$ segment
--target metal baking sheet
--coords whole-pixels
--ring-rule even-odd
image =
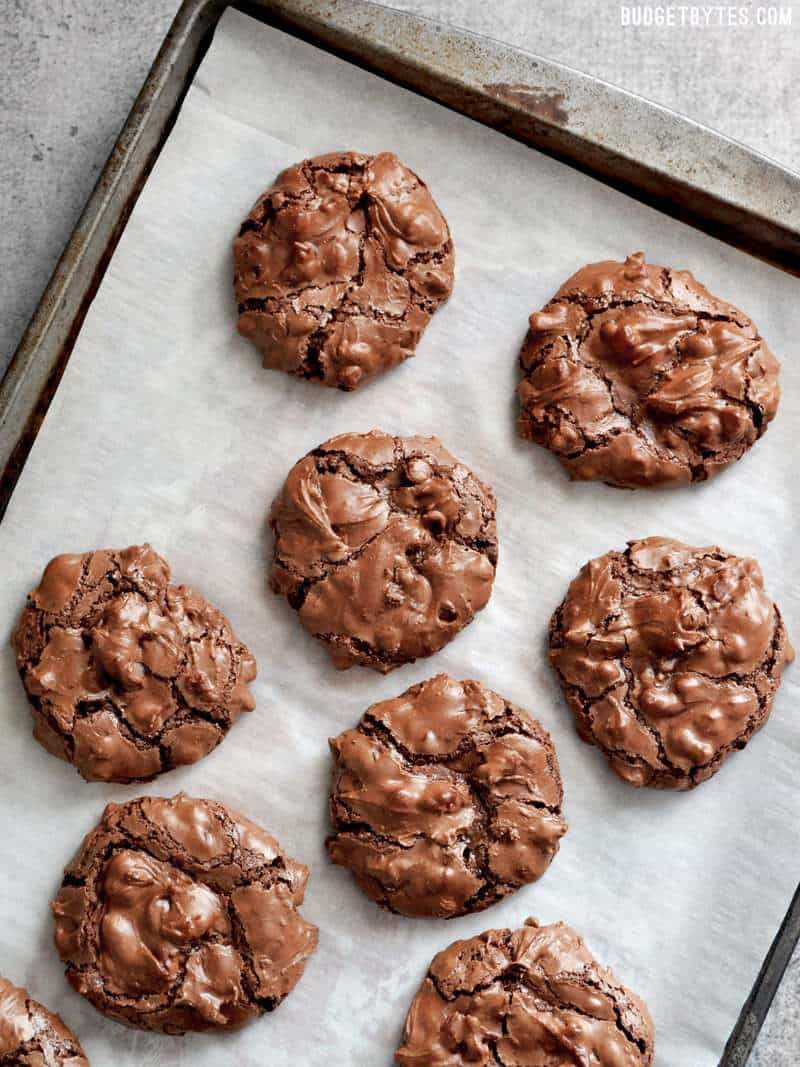
[[[655,187],[672,214],[689,218],[684,201],[709,207],[705,217],[692,220],[745,246],[753,247],[752,234],[759,233],[758,253],[778,262],[788,260],[796,237],[791,211],[781,211],[781,204],[796,205],[797,177],[737,146],[736,166],[720,188],[712,165],[701,168],[702,188],[690,186],[688,165],[726,146],[724,140],[638,99],[502,46],[391,12],[340,0],[339,4],[291,3],[263,5],[263,14],[334,50],[543,148],[652,201]],[[117,237],[175,115],[175,109],[208,42],[209,32],[225,4],[185,4],[119,145],[0,393],[0,441],[7,467],[3,488],[9,495],[24,456],[78,334],[81,320],[106,266]],[[796,936],[797,918],[790,914],[730,1043],[726,1064],[743,1063]],[[625,120],[645,118],[683,134],[686,152],[672,152],[669,159],[659,158],[657,138],[639,162],[631,155],[644,144],[625,135]],[[438,658],[411,676],[401,671],[379,690],[387,695],[440,668],[459,671]],[[547,298],[560,280],[555,267],[543,269],[541,291],[531,288],[530,307]],[[200,766],[195,777],[174,775],[155,783],[150,792],[169,791],[204,780]],[[78,797],[84,810],[100,804],[91,787],[69,782],[69,794]],[[516,906],[508,919],[495,908],[469,929],[517,919],[524,913]],[[602,109],[612,99],[623,117],[611,130],[602,128]],[[253,389],[282,389],[258,374],[247,381]],[[452,923],[438,936],[441,944],[464,932]],[[360,683],[364,704],[374,698],[367,682]],[[546,477],[558,488],[559,471],[546,468]],[[36,574],[19,575],[20,589],[31,583]],[[255,192],[272,176],[256,173]],[[406,372],[419,375],[422,361],[415,361]],[[598,186],[597,203],[611,204],[606,195]],[[10,706],[24,714],[18,692]],[[527,910],[537,910],[536,897],[526,898]],[[739,300],[755,312],[746,290]],[[28,752],[32,742],[25,736],[20,752]],[[775,427],[766,440],[778,447]],[[406,1005],[392,1008],[398,1022]],[[735,295],[720,282],[721,296]],[[721,274],[729,262],[720,251]],[[159,545],[175,560],[172,545]],[[73,840],[64,842],[65,856],[73,848]],[[429,178],[430,164],[417,166]],[[57,776],[65,769],[41,769]],[[361,707],[351,702],[352,719]],[[192,577],[202,588],[201,574]],[[104,799],[120,792],[109,789]]]

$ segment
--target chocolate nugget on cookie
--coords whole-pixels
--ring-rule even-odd
[[[550,623],[550,657],[582,738],[602,749],[615,773],[629,783],[687,790],[711,777],[731,751],[741,749],[768,718],[784,666],[794,655],[778,608],[764,590],[761,569],[753,559],[736,557],[716,547],[694,548],[669,539],[654,537],[629,543],[624,552],[612,551],[584,565]]]
[[[15,986],[0,975],[0,1065],[11,1067],[90,1067],[78,1040],[59,1017],[31,998],[26,990]]]
[[[145,781],[177,766],[196,762],[219,743],[242,712],[254,709],[255,701],[247,685],[256,677],[256,662],[246,647],[235,637],[225,616],[190,587],[171,585],[168,563],[147,544],[119,550],[111,549],[55,557],[46,567],[40,584],[30,595],[13,637],[18,670],[31,704],[35,737],[50,752],[74,764],[85,779],[122,782]]]
[[[376,430],[366,434],[345,434],[325,442],[294,465],[272,507],[270,519],[275,538],[272,583],[274,592],[285,595],[306,629],[326,644],[336,667],[343,669],[359,663],[384,673],[441,649],[486,605],[492,589],[497,559],[495,499],[491,490],[432,437],[394,437]]]
[[[443,673],[406,691],[399,697],[369,707],[357,727],[330,741],[335,764],[330,810],[335,832],[326,843],[331,860],[350,869],[363,892],[384,908],[407,915],[449,918],[479,911],[541,877],[552,861],[567,826],[561,814],[563,791],[555,750],[546,729],[521,709],[475,681],[456,681]]]
[[[192,798],[182,793],[170,798],[146,797],[118,805],[108,805],[98,826],[88,835],[65,872],[61,890],[53,904],[56,944],[72,986],[106,1016],[138,1028],[173,1033],[237,1027],[275,1008],[294,988],[317,945],[318,929],[300,915],[309,869],[288,857],[272,836],[238,813],[215,801]]]
[[[494,929],[467,940],[456,941],[435,957],[407,1015],[403,1043],[394,1056],[401,1067],[503,1064],[507,1067],[565,1067],[578,1064],[595,1067],[650,1067],[654,1054],[654,1027],[646,1005],[593,957],[580,935],[564,924],[540,925],[530,918],[520,930]]]
[[[642,253],[634,253],[623,263],[606,261],[586,266],[570,278],[543,309],[530,316],[530,329],[520,355],[523,377],[520,387],[519,433],[553,451],[576,480],[601,480],[618,487],[635,487],[703,481],[738,459],[761,436],[776,413],[779,399],[778,364],[747,314],[711,295],[690,273],[646,264]]]
[[[412,356],[430,317],[452,292],[454,251],[446,222],[423,181],[388,151],[374,156],[345,152],[311,158],[287,169],[253,207],[234,244],[235,284],[240,333],[251,340],[262,354],[264,366],[345,390],[353,390],[383,371]]]

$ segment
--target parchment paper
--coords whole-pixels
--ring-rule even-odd
[[[583,561],[633,537],[659,533],[757,556],[796,641],[800,633],[798,491],[792,435],[800,405],[795,280],[487,129],[231,11],[224,18],[103,280],[0,531],[4,634],[53,554],[150,540],[171,561],[175,580],[194,584],[223,609],[258,658],[257,705],[209,758],[142,788],[88,784],[33,742],[27,705],[7,646],[0,656],[3,709],[0,864],[0,970],[55,1009],[77,1030],[94,1067],[259,1065],[390,1065],[407,1007],[432,955],[452,940],[534,916],[574,924],[598,956],[648,1001],[656,1023],[658,1067],[709,1067],[716,1063],[800,876],[796,782],[800,742],[796,721],[800,670],[788,670],[767,727],[711,781],[687,796],[634,790],[615,779],[598,751],[579,742],[545,660],[547,618]],[[260,822],[312,870],[304,913],[321,927],[320,946],[295,991],[276,1012],[237,1034],[178,1038],[138,1033],[106,1020],[67,986],[54,948],[48,907],[65,864],[108,801],[181,790],[222,799]],[[642,248],[653,262],[691,268],[713,291],[748,310],[783,363],[783,400],[775,425],[745,459],[709,484],[676,491],[627,492],[569,481],[554,458],[514,434],[516,358],[528,318],[579,265]],[[354,723],[365,707],[439,671],[482,680],[539,717],[554,736],[563,772],[570,829],[546,877],[486,912],[446,923],[394,917],[379,911],[323,853],[330,765],[326,739]],[[487,609],[443,653],[383,677],[360,668],[338,674],[283,600],[267,591],[267,508],[293,461],[334,433],[376,427],[399,433],[433,433],[497,490],[501,554],[494,594]],[[280,169],[302,157],[342,148],[395,151],[426,179],[452,227],[457,260],[455,295],[431,322],[415,358],[358,393],[345,395],[261,369],[257,353],[236,334],[230,244],[242,217]]]

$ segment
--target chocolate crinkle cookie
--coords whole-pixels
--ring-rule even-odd
[[[317,944],[318,929],[299,914],[308,877],[307,867],[287,857],[273,837],[238,813],[215,801],[192,798],[182,793],[172,798],[145,797],[119,805],[108,805],[98,826],[87,837],[65,872],[61,890],[53,904],[56,944],[71,984],[106,1016],[135,1027],[169,1033],[234,1028],[274,1008],[293,990]]]
[[[59,1016],[53,1013],[31,998],[26,990],[15,986],[0,975],[0,1066],[5,1067],[89,1067],[89,1063],[76,1037],[65,1025]]]
[[[497,557],[495,499],[491,490],[447,451],[435,437],[394,437],[376,430],[366,434],[344,434],[325,442],[294,465],[272,507],[270,519],[275,539],[272,578],[273,591],[285,595],[306,629],[326,644],[336,666],[341,669],[362,663],[384,673],[442,648],[487,604],[493,584]]]
[[[258,201],[243,224],[234,245],[235,281],[240,333],[251,340],[263,355],[264,366],[345,390],[353,390],[381,372],[412,356],[430,317],[451,293],[453,281],[453,249],[447,224],[423,181],[389,152],[371,156],[351,151],[310,158],[285,170]]]
[[[48,751],[74,764],[85,779],[122,782],[145,781],[177,766],[196,762],[218,744],[243,711],[252,710],[256,703],[247,685],[256,677],[256,662],[246,647],[235,637],[225,616],[190,587],[171,585],[168,563],[147,544],[119,550],[107,549],[76,555],[59,555],[48,563],[39,586],[30,594],[13,638],[18,670],[29,699],[35,724],[34,735]]]
[[[764,590],[761,570],[755,560],[733,556],[717,547],[694,548],[669,539],[654,537],[629,543],[625,552],[612,551],[584,565],[550,623],[550,657],[582,738],[600,748],[619,777],[632,784],[688,789],[711,777],[731,751],[742,748],[768,718],[784,665],[794,658],[780,612]]]
[[[570,278],[543,309],[530,316],[530,329],[520,355],[523,377],[520,387],[519,432],[554,452],[575,479],[599,480],[624,488],[703,481],[738,459],[761,436],[776,413],[779,399],[778,364],[747,314],[711,295],[690,273],[646,264],[643,253],[634,253],[623,263],[608,261],[587,265]]]
[[[456,681],[443,674],[411,688],[399,697],[371,706],[355,729],[346,731],[330,742],[335,764],[330,810],[335,832],[326,843],[331,860],[350,869],[362,890],[381,907],[407,915],[449,918],[480,911],[541,876],[551,863],[567,826],[561,814],[563,791],[555,750],[547,731],[524,711],[475,681]]]
[[[435,957],[406,1017],[404,1039],[394,1058],[403,1067],[453,1067],[472,1065],[515,1067],[571,1067],[578,1064],[595,1067],[650,1067],[654,1053],[654,1027],[646,1005],[594,959],[580,936],[565,924],[540,925],[530,918],[520,930],[495,929],[469,939],[455,942]]]

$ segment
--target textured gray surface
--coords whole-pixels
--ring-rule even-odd
[[[171,0],[4,0],[0,5],[0,159],[0,255],[4,284],[0,292],[0,371],[5,366],[105,160],[178,5]],[[621,29],[618,3],[607,0],[393,0],[396,7],[441,18],[535,51],[616,83],[683,112],[800,171],[800,110],[796,103],[797,72],[800,67],[800,4],[794,5],[792,27]],[[796,1067],[800,1060],[800,951],[793,960],[750,1063],[750,1067]]]

